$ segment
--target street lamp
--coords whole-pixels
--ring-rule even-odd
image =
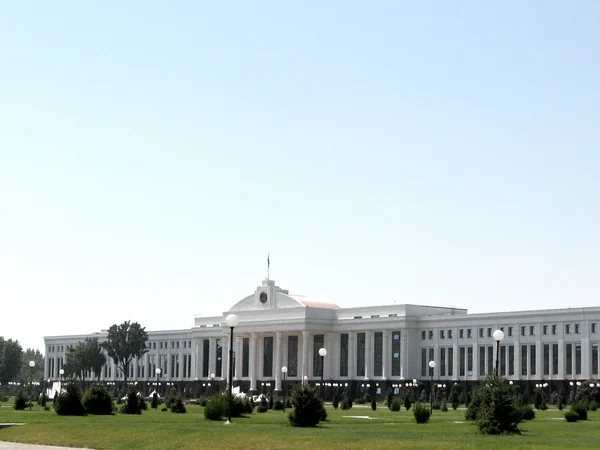
[[[286,398],[286,393],[285,382],[286,376],[288,369],[285,365],[281,369],[281,371],[283,375],[282,387],[283,393],[283,411],[285,414]]]
[[[60,378],[59,395],[61,391],[62,393],[62,378],[65,372],[64,369],[61,368],[59,371]]]
[[[320,348],[318,353],[321,357],[321,397],[324,399],[323,379],[324,375],[324,358],[327,354],[327,349],[325,348]]]
[[[433,376],[434,368],[436,367],[436,363],[434,360],[430,360],[432,361],[429,361],[430,373],[430,414],[432,414],[433,396]]]
[[[31,360],[29,363],[30,371],[30,393],[31,391],[30,398],[30,411],[32,407],[32,401],[33,387],[32,383],[33,379],[33,372],[35,365],[35,361]]]
[[[229,388],[228,386],[229,400],[228,415],[228,419],[224,424],[234,424],[231,420],[232,408],[232,390],[233,368],[233,335],[235,326],[237,326],[239,322],[238,316],[234,314],[229,314],[226,319],[226,323],[230,328],[229,355],[229,373],[228,380]]]
[[[304,385],[305,384],[309,383],[308,382],[308,377],[306,374],[303,378]]]
[[[156,376],[156,385],[154,395],[155,400],[156,408],[158,407],[158,397],[159,381],[159,377],[161,373],[161,369],[160,368],[156,368],[155,372]]]
[[[500,343],[504,338],[504,333],[502,330],[498,329],[493,332],[493,337],[496,342],[496,359],[495,372],[497,377],[499,373],[499,371],[498,373],[499,361],[499,351]]]

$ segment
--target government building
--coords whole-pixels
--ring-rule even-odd
[[[250,393],[278,393],[303,380],[322,386],[329,398],[334,386],[355,397],[366,390],[381,394],[391,388],[397,391],[408,385],[433,381],[444,387],[456,383],[468,388],[495,369],[497,359],[499,373],[528,390],[538,384],[549,386],[550,391],[556,391],[572,382],[598,380],[600,329],[600,307],[469,314],[466,309],[405,304],[348,308],[293,295],[267,278],[254,292],[236,303],[219,317],[196,317],[192,329],[148,332],[147,353],[129,366],[128,381],[150,392],[158,380],[160,388],[171,386],[179,390],[190,389],[196,395],[223,388],[227,382],[229,364],[233,362],[233,386]],[[58,382],[67,349],[88,337],[105,340],[107,330],[87,335],[45,337],[45,379]],[[110,384],[122,382],[123,376],[110,358],[100,374],[100,379]],[[237,315],[240,323],[235,327],[233,342],[229,342],[230,329],[224,321],[229,314]],[[498,346],[494,336],[495,330],[501,330],[504,336]],[[228,361],[229,345],[234,345],[234,362]],[[88,373],[89,380],[98,379],[97,374]],[[318,351],[322,349],[327,351],[323,357]]]

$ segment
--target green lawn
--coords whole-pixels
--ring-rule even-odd
[[[510,436],[480,436],[473,424],[464,422],[464,410],[443,412],[435,411],[429,424],[417,425],[411,411],[391,412],[382,406],[374,412],[369,408],[356,406],[350,411],[328,409],[329,419],[316,429],[291,428],[282,411],[272,411],[262,414],[255,413],[247,418],[238,418],[235,426],[226,426],[221,422],[205,421],[200,406],[188,406],[188,413],[183,415],[151,410],[146,411],[140,416],[117,415],[109,416],[59,417],[52,411],[44,411],[37,405],[32,410],[18,411],[4,407],[0,408],[0,422],[22,422],[25,426],[0,429],[0,440],[20,442],[105,449],[184,449],[213,448],[242,449],[283,449],[310,448],[327,450],[340,449],[410,448],[443,449],[554,448],[598,448],[600,440],[600,412],[589,412],[589,421],[568,423],[562,419],[563,413],[554,409],[536,413],[536,419],[521,424],[522,434]],[[345,416],[371,416],[371,420]]]

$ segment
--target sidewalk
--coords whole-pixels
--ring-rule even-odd
[[[71,447],[66,447],[50,446],[30,444],[13,443],[13,442],[0,441],[0,450],[91,450],[89,449],[78,449]]]

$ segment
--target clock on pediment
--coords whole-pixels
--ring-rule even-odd
[[[259,298],[260,302],[263,304],[265,304],[267,302],[268,298],[268,294],[265,292],[261,292]]]

